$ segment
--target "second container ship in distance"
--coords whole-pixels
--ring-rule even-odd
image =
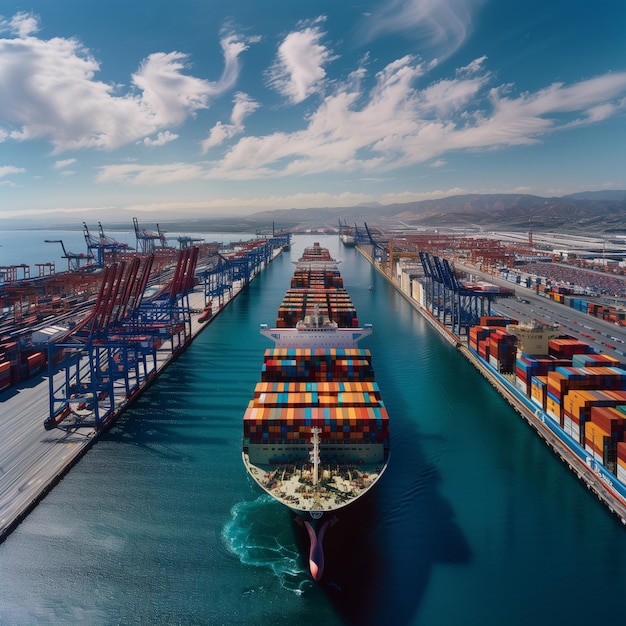
[[[297,262],[291,285],[282,301],[274,329],[262,323],[260,332],[276,344],[265,351],[261,380],[256,386],[244,416],[243,441],[243,460],[249,474],[263,490],[296,513],[306,528],[310,542],[309,567],[312,577],[319,582],[324,572],[323,537],[341,510],[357,500],[375,485],[385,471],[389,457],[389,418],[373,373],[370,350],[358,348],[358,341],[372,333],[371,326],[360,327],[355,309],[338,270],[338,262],[331,257],[329,251],[316,243],[307,248]]]

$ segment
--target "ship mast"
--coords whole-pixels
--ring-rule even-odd
[[[320,439],[319,435],[321,432],[320,428],[313,427],[311,430],[312,434],[311,442],[313,445],[313,449],[310,453],[310,459],[313,464],[313,483],[315,486],[318,482],[319,476],[319,461],[320,463],[319,450]]]
[[[320,322],[319,304],[315,302],[314,307],[313,315],[314,319],[314,326],[317,327],[321,325]]]

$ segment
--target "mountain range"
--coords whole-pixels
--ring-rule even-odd
[[[385,205],[378,203],[368,203],[345,207],[315,207],[304,209],[281,209],[259,212],[245,216],[219,217],[181,217],[175,220],[161,219],[161,225],[169,232],[267,232],[289,230],[293,232],[338,227],[340,222],[351,227],[355,225],[362,227],[364,223],[374,227],[388,229],[437,229],[543,231],[554,231],[574,233],[626,233],[626,190],[606,190],[608,191],[585,192],[556,197],[545,197],[527,194],[470,194],[450,196],[429,200]],[[53,222],[42,225],[51,229],[74,228],[76,223]],[[19,227],[24,228],[23,220],[13,219],[2,220],[3,226],[8,229]],[[107,223],[106,228],[113,230],[128,230],[128,222]],[[43,228],[39,221],[26,227]]]
[[[450,196],[432,200],[386,205],[376,203],[340,208],[321,207],[306,209],[291,209],[259,212],[243,219],[252,229],[263,227],[272,222],[284,229],[303,229],[329,225],[337,225],[339,221],[348,225],[367,223],[377,227],[462,228],[524,230],[555,230],[573,232],[626,232],[626,190],[608,190],[610,191],[585,192],[559,197],[544,197],[527,194],[470,194]]]

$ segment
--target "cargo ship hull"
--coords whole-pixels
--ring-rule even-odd
[[[355,247],[356,243],[355,237],[353,235],[346,233],[342,233],[340,237],[342,242],[344,246],[349,247]]]
[[[283,299],[275,327],[261,326],[261,333],[276,344],[265,351],[261,378],[244,414],[243,461],[248,472],[260,488],[298,515],[310,539],[309,565],[313,579],[320,580],[324,570],[323,539],[341,511],[373,488],[385,471],[389,457],[389,419],[374,376],[370,350],[358,348],[358,342],[373,332],[370,326],[360,327],[352,304],[344,289],[336,264],[327,250],[316,246],[305,250],[292,279],[292,287]]]

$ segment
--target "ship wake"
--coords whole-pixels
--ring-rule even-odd
[[[268,495],[265,494],[252,501],[239,502],[231,510],[232,517],[222,528],[222,540],[228,551],[239,559],[242,564],[270,569],[277,579],[281,587],[297,595],[302,595],[312,587],[309,571],[295,542],[289,514]]]

